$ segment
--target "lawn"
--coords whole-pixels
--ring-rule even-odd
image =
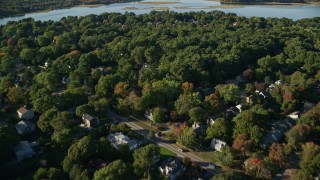
[[[196,152],[195,150],[194,154],[209,162],[215,162],[214,157],[214,152],[211,151],[207,152]]]
[[[136,120],[131,122],[133,122],[133,123],[143,128],[144,129],[151,130],[149,129],[155,130],[155,126],[151,126],[150,123],[151,122],[145,121],[139,120],[141,121]]]
[[[161,159],[167,159],[171,157],[177,157],[177,155],[173,152],[163,147],[160,147],[160,153]]]

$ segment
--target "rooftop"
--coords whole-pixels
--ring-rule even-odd
[[[29,110],[24,107],[22,107],[17,110],[17,111],[21,113],[22,114],[26,113],[26,112]]]

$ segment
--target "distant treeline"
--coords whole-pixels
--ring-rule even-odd
[[[221,3],[229,3],[227,4],[233,3],[231,4],[236,3],[234,4],[243,3],[271,3],[271,2],[276,3],[303,3],[316,2],[320,2],[320,0],[220,0]]]
[[[107,4],[125,2],[140,1],[138,0],[0,0],[0,17],[4,17],[22,14],[33,12],[56,9],[67,8],[74,6],[83,4],[87,5],[94,4]]]

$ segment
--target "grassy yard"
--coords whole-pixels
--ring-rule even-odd
[[[173,152],[163,147],[160,147],[160,153],[161,159],[167,159],[171,157],[176,157],[177,155]]]
[[[145,129],[150,130],[155,130],[155,126],[151,126],[149,121],[133,121],[133,123]]]
[[[215,162],[214,159],[214,152],[210,151],[212,152],[198,152],[194,151],[194,154],[200,157],[205,160],[209,161],[210,162]]]

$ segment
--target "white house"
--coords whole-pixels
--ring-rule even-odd
[[[30,143],[27,141],[20,141],[13,149],[15,152],[16,156],[18,160],[18,161],[22,161],[22,160],[30,158],[36,155],[36,153],[33,148],[38,144],[34,143],[36,142]]]
[[[285,81],[283,80],[278,80],[274,83],[279,86],[286,84],[285,83]]]
[[[214,115],[216,116],[212,116],[207,119],[207,124],[211,126],[215,123],[215,121],[221,116],[217,115]]]
[[[121,145],[128,145],[129,149],[132,150],[138,147],[138,142],[137,144],[136,140],[133,140],[124,135],[120,132],[117,132],[113,134],[109,134],[107,137],[108,140],[114,148],[119,149]]]
[[[226,142],[222,141],[218,139],[213,138],[210,144],[210,148],[211,148],[217,151],[221,151],[223,147],[224,148],[226,146]]]
[[[263,92],[259,92],[259,96],[260,94],[264,99],[268,97],[268,96],[267,92],[261,91]]]
[[[182,164],[180,159],[178,158],[170,158],[168,159],[163,161],[160,167],[159,166],[159,171],[164,175],[170,180],[175,180],[177,176],[181,174],[181,172],[185,171],[186,169]]]
[[[150,109],[146,110],[146,111],[144,115],[146,118],[152,121],[153,121],[153,112],[152,114],[153,110],[154,109]]]
[[[82,118],[84,123],[86,127],[90,128],[95,126],[99,124],[99,119],[97,117],[93,117],[88,114],[83,114]]]
[[[239,111],[240,112],[242,112],[243,108],[243,104],[239,104],[235,106]]]
[[[300,114],[302,114],[298,111],[294,111],[296,112],[293,112],[286,116],[288,117],[295,120],[296,119],[300,118]]]
[[[33,118],[34,116],[34,112],[31,110],[26,109],[25,107],[22,107],[18,109],[17,112],[20,119],[24,119],[28,120]]]

